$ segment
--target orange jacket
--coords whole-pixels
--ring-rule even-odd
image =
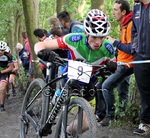
[[[123,44],[126,44],[131,43],[131,37],[132,23],[131,19],[132,15],[132,12],[126,16],[122,24],[121,25],[120,40]],[[122,51],[118,50],[118,52],[117,61],[124,62],[129,62],[133,61],[133,56]],[[132,67],[134,66],[130,64],[130,67]]]

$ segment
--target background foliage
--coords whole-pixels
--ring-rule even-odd
[[[61,6],[60,12],[61,11],[65,9],[70,13],[73,19],[78,20],[84,20],[84,18],[86,14],[91,8],[91,1],[89,0],[68,0],[69,3],[69,7],[67,7],[68,5],[65,4],[66,0],[62,6],[61,3],[60,3],[56,3],[60,1],[56,0],[50,0],[52,1],[46,0],[38,0],[39,4],[39,16],[38,27],[47,29],[48,30],[49,30],[48,19],[51,16],[55,16],[57,15],[56,11],[56,7],[60,4]],[[23,9],[21,0],[1,0],[0,3],[0,18],[1,16],[0,25],[0,39],[6,41],[11,45],[10,36],[10,30],[13,30],[13,34],[18,33],[17,31],[16,33],[16,22],[18,17],[21,16],[23,25],[23,30],[25,30],[25,25],[24,20]],[[112,14],[112,7],[114,0],[110,0],[108,1],[104,1],[105,12],[109,18],[112,25],[111,34],[112,35],[115,37],[119,36],[118,35],[118,28],[119,30],[118,23],[115,21],[114,20]],[[79,8],[81,8],[81,6],[83,10],[81,12],[82,14],[79,13]],[[130,3],[132,8],[132,0],[129,0]],[[14,38],[14,41],[18,39]],[[96,0],[93,1],[96,2]],[[104,0],[100,0],[102,1]]]

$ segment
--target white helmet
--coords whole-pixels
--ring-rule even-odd
[[[7,44],[6,42],[2,41],[0,41],[0,50],[6,50]]]
[[[9,47],[7,45],[5,51],[9,53],[11,53],[11,51]]]
[[[97,9],[94,9],[90,11],[89,12],[87,15],[85,20],[84,21],[85,32],[89,35],[94,36],[100,37],[107,36],[109,34],[110,28],[110,22],[108,20],[107,16],[101,11]]]

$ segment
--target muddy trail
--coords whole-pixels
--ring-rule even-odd
[[[21,109],[21,105],[22,103],[23,97],[20,93],[19,91],[18,91],[16,96],[14,97],[10,96],[6,101],[5,107],[6,111],[2,112],[0,112],[0,138],[20,138],[19,133],[19,121]],[[131,128],[113,127],[98,127],[98,129],[97,138],[143,138],[142,136],[138,136],[133,134],[133,129],[135,128]],[[50,136],[48,137],[50,138]]]

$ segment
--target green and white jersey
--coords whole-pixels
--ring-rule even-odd
[[[16,55],[14,54],[12,54],[12,60],[13,62],[17,62],[18,61]]]
[[[88,44],[87,41],[87,36],[83,33],[73,33],[66,35],[57,39],[58,44],[60,49],[65,49],[69,50],[71,55],[71,59],[75,60],[75,59],[79,58],[82,59],[87,62],[93,64],[97,65],[100,64],[104,64],[108,61],[111,60],[112,62],[115,58],[115,54],[113,46],[107,39],[104,39],[104,40],[101,46],[98,50],[92,50]]]

